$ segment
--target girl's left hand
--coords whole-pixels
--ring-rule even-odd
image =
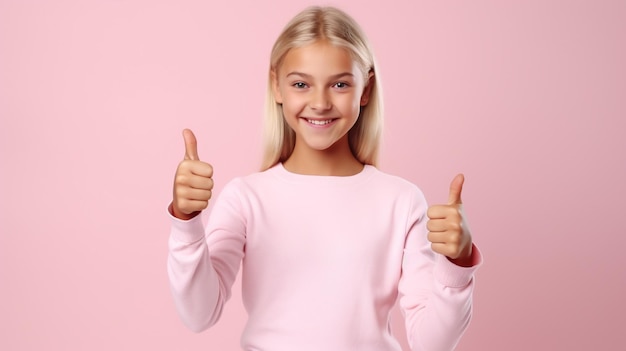
[[[472,255],[472,240],[469,228],[466,222],[462,204],[461,195],[464,179],[463,174],[459,174],[451,181],[448,204],[444,205],[436,205],[430,206],[427,212],[429,219],[427,223],[428,235],[428,239],[431,243],[432,250],[445,256],[451,261],[457,265],[467,267],[472,265],[471,259]]]

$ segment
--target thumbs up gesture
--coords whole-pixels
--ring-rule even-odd
[[[186,220],[194,217],[208,206],[208,202],[212,195],[213,182],[212,178],[213,172],[212,166],[207,163],[200,161],[197,150],[197,142],[195,136],[191,130],[185,128],[183,135],[185,146],[185,153],[184,160],[179,163],[175,177],[173,189],[173,201],[171,207],[171,214],[180,219]]]
[[[431,243],[432,250],[437,253],[447,256],[452,262],[461,266],[471,266],[472,244],[472,240],[469,228],[466,222],[461,198],[461,194],[464,181],[464,176],[459,174],[451,181],[448,203],[444,205],[435,205],[428,208],[427,215],[430,219],[427,223],[428,235],[428,239]]]

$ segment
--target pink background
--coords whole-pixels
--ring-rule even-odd
[[[0,350],[236,350],[245,314],[240,302],[239,283],[219,325],[199,335],[186,331],[173,309],[165,270],[169,224],[164,211],[170,200],[173,173],[184,152],[181,129],[192,128],[199,138],[199,155],[214,165],[217,190],[230,178],[255,171],[260,161],[259,136],[270,46],[285,23],[311,1],[167,1],[0,1]],[[467,177],[463,196],[475,239],[486,259],[477,276],[474,320],[457,350],[610,350],[623,345],[626,288],[624,222],[626,128],[626,3],[622,1],[470,1],[447,2],[381,1],[369,4],[357,0],[333,2],[353,15],[367,31],[377,53],[386,100],[387,122],[383,170],[408,178],[422,188],[431,203],[446,201],[449,181],[461,170]],[[396,312],[393,328],[401,328]]]

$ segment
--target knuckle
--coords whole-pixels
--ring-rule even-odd
[[[178,184],[187,184],[189,179],[188,175],[180,173],[178,173],[175,178],[175,183]]]
[[[461,239],[460,235],[451,235],[448,239],[448,241],[453,247],[458,248],[460,244],[461,240]]]
[[[446,216],[449,217],[455,216],[458,212],[454,206],[452,205],[446,205],[445,208]]]
[[[179,163],[178,168],[180,170],[188,170],[190,167],[190,160],[183,160]]]
[[[435,216],[435,214],[436,210],[434,206],[432,206],[428,208],[427,213],[427,217],[431,218]]]
[[[461,230],[461,225],[460,223],[456,221],[453,221],[448,224],[449,231],[450,230],[456,232],[460,232]]]

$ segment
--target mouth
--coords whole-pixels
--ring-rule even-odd
[[[312,119],[304,117],[302,118],[308,123],[314,126],[325,126],[330,124],[336,120],[337,120],[337,118],[321,119]]]

